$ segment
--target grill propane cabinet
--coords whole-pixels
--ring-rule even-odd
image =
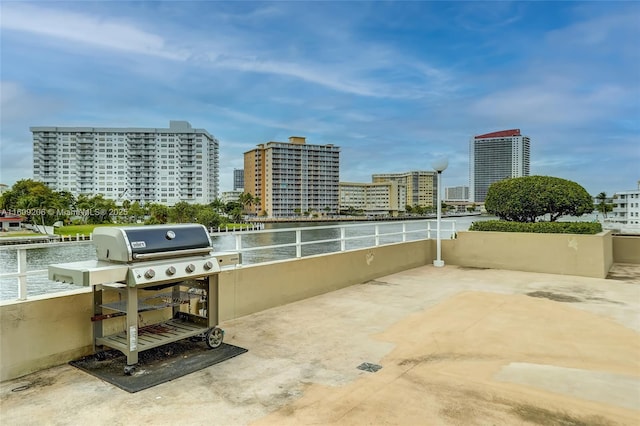
[[[240,264],[239,253],[214,253],[206,227],[196,224],[180,224],[131,227],[99,227],[94,230],[93,239],[97,253],[97,260],[49,265],[49,279],[92,287],[93,299],[93,311],[94,350],[99,359],[103,354],[102,346],[118,350],[127,356],[127,364],[123,373],[132,374],[138,361],[139,352],[187,338],[202,338],[210,348],[214,349],[222,344],[224,333],[218,326],[218,275],[222,267]],[[125,317],[125,327],[106,327],[106,320],[117,317]]]

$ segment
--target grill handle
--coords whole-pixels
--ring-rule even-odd
[[[133,254],[133,258],[136,260],[154,259],[170,257],[179,257],[196,254],[209,254],[212,250],[211,246],[206,248],[201,248],[181,250],[167,251],[163,252],[145,253],[141,253]]]

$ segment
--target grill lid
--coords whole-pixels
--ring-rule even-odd
[[[209,253],[213,248],[206,228],[199,224],[173,224],[171,225],[159,225],[124,227],[99,227],[94,229],[93,238],[97,251],[97,259],[115,262],[130,262],[161,258],[178,257]]]

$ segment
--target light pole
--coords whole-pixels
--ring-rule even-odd
[[[441,175],[443,171],[447,168],[448,164],[448,158],[442,158],[435,160],[432,164],[433,169],[437,172],[437,253],[436,260],[433,261],[433,265],[436,267],[444,267],[444,262],[441,258],[441,236],[440,232],[441,228],[441,203],[442,205],[441,196]]]

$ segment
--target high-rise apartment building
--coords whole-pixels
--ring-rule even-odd
[[[340,182],[340,212],[358,211],[370,216],[383,215],[397,216],[399,212],[404,212],[406,209],[406,187],[395,181],[387,181],[376,183],[364,183]]]
[[[236,191],[240,191],[240,192],[244,191],[244,170],[242,169],[234,169],[233,182],[234,182],[233,186],[233,190]]]
[[[67,191],[75,195],[94,195],[101,194],[106,198],[120,202],[127,200],[134,202],[173,205],[181,201],[206,204],[217,198],[219,181],[219,141],[203,129],[193,129],[187,121],[170,121],[170,128],[104,128],[82,127],[30,127],[33,137],[33,169],[34,179],[42,181],[55,191]]]
[[[265,214],[270,217],[289,217],[307,213],[336,213],[339,207],[339,160],[340,148],[331,144],[323,145],[306,144],[305,137],[291,136],[288,142],[267,142],[250,151],[244,153],[244,191],[259,198],[260,202],[251,207],[257,214]]]
[[[490,185],[495,182],[508,178],[529,176],[530,170],[530,141],[529,137],[521,135],[520,128],[489,133],[472,137],[469,144],[470,168],[469,175],[470,183],[469,187],[470,191],[470,202],[484,202]]]
[[[411,172],[398,173],[372,174],[372,182],[375,183],[390,181],[396,182],[406,188],[406,204],[412,207],[432,207],[437,205],[437,173],[434,171],[409,171]]]

